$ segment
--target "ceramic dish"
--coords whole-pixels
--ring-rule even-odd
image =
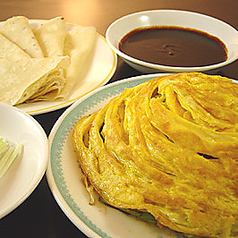
[[[52,111],[69,106],[70,105],[79,98],[98,87],[103,85],[107,83],[113,75],[115,71],[117,63],[117,59],[115,54],[113,50],[109,46],[106,41],[104,37],[97,33],[96,42],[96,46],[92,56],[87,62],[87,66],[85,70],[80,77],[80,79],[74,89],[71,93],[68,98],[62,101],[51,101],[30,103],[22,104],[18,106],[21,110],[30,114],[35,115],[44,113]],[[41,20],[29,20],[30,26],[33,28],[35,28],[45,21]],[[78,26],[77,25],[67,24],[68,31],[69,30]],[[4,23],[5,22],[0,22],[0,28]]]
[[[144,73],[161,72],[171,72],[208,71],[214,70],[229,64],[236,60],[238,57],[238,31],[224,22],[215,18],[198,13],[178,10],[153,10],[149,11],[146,11],[134,13],[123,17],[112,23],[108,28],[106,32],[106,39],[111,47],[124,61],[137,70]],[[220,39],[225,45],[228,51],[228,57],[226,61],[211,65],[199,67],[177,67],[153,64],[139,60],[125,54],[119,50],[118,45],[122,38],[128,33],[135,29],[143,27],[149,27],[151,26],[173,26],[189,28],[207,33]]]
[[[123,92],[127,88],[133,87],[155,77],[166,75],[161,73],[159,74],[151,74],[134,77],[112,83],[97,89],[80,99],[68,108],[57,121],[52,130],[49,137],[50,151],[50,159],[46,175],[50,188],[55,199],[65,214],[75,225],[79,229],[89,237],[93,238],[100,237],[108,237],[119,238],[123,237],[138,238],[152,238],[183,237],[181,234],[166,228],[161,229],[158,227],[153,226],[139,220],[134,217],[126,215],[118,210],[109,207],[97,201],[94,206],[89,205],[90,198],[82,181],[82,173],[78,165],[76,155],[73,150],[72,134],[72,130],[76,122],[82,117],[100,109],[113,98]]]
[[[81,180],[82,173],[78,167],[76,156],[73,151],[71,138],[72,134],[72,129],[75,123],[83,116],[91,113],[99,109],[109,101],[110,99],[123,92],[125,88],[135,86],[145,81],[157,76],[162,76],[162,74],[154,74],[156,75],[139,76],[120,81],[104,86],[93,91],[93,92],[82,98],[68,108],[65,112],[58,120],[54,126],[49,136],[50,150],[50,159],[49,166],[47,170],[47,178],[51,190],[57,202],[69,219],[83,232],[89,237],[132,237],[140,238],[145,237],[149,238],[154,237],[182,237],[180,234],[165,228],[161,229],[155,226],[150,225],[145,222],[140,221],[133,217],[126,215],[97,201],[95,206],[90,206],[88,194]]]
[[[9,169],[0,180],[0,189],[1,193],[0,200],[0,219],[19,206],[34,190],[44,175],[48,161],[48,142],[45,133],[40,125],[28,114],[20,111],[19,109],[0,103],[0,136],[13,143],[21,143],[23,146],[23,155],[20,160],[15,161]]]

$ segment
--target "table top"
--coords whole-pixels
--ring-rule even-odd
[[[104,36],[107,28],[114,20],[124,15],[135,12],[144,10],[161,9],[176,9],[194,11],[212,16],[224,21],[238,29],[238,1],[234,0],[198,0],[149,0],[127,0],[125,1],[111,0],[14,0],[0,0],[0,20],[3,21],[12,16],[17,15],[23,15],[32,19],[49,19],[58,16],[64,16],[67,22],[74,23],[87,26],[91,25],[96,27],[98,33]],[[40,183],[32,194],[17,208],[5,217],[0,220],[0,236],[4,238],[21,237],[27,238],[32,237],[56,238],[66,237],[73,238],[86,237],[80,230],[73,225],[60,208],[54,199],[52,194],[48,186],[46,176],[44,176]],[[65,109],[65,108],[48,113],[35,116],[34,117],[43,127],[48,136],[54,124]],[[118,59],[118,65],[115,74],[108,83],[133,76],[142,74],[131,68],[120,59]],[[219,74],[238,80],[238,60],[232,64],[221,69]]]

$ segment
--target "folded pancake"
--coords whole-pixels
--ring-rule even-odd
[[[176,231],[208,237],[238,237],[238,100],[238,86],[229,79],[219,76],[211,76],[200,73],[182,73],[156,78],[133,88],[127,89],[121,94],[113,99],[101,109],[90,115],[79,119],[74,128],[73,137],[74,146],[80,166],[89,183],[108,204],[120,209],[133,210],[145,212],[152,214],[160,226],[166,226]]]
[[[65,22],[63,17],[57,17],[45,22],[35,29],[33,29],[36,38],[40,45],[45,57],[48,57],[63,56],[64,52],[64,46],[66,34],[67,34]]]
[[[69,57],[56,57],[54,58],[36,58],[16,60],[14,59],[0,59],[0,101],[12,105],[16,105],[25,102],[37,101],[42,100],[55,100],[62,97],[62,90],[65,84],[66,79],[65,76],[65,70],[69,64]]]
[[[86,61],[93,50],[96,40],[96,29],[93,27],[71,27],[65,22],[63,17],[56,17],[50,20],[45,21],[36,28],[30,24],[28,18],[21,16],[15,16],[6,20],[0,28],[0,59],[4,59],[0,63],[0,67],[7,67],[0,70],[6,74],[0,80],[6,86],[1,84],[0,101],[9,103],[13,105],[19,104],[25,102],[32,102],[46,100],[50,100],[65,99],[72,91],[77,82],[81,80],[80,74],[85,71]],[[45,58],[38,61],[31,58]],[[14,88],[17,88],[15,93],[11,93]],[[38,74],[32,71],[35,70],[39,70]],[[44,70],[42,65],[48,65]],[[56,60],[63,61],[58,64]],[[14,84],[12,89],[8,86]],[[37,68],[37,62],[39,62],[39,66]],[[63,67],[58,67],[58,65],[63,65]],[[33,68],[25,68],[33,66]],[[62,63],[67,61],[67,64]],[[27,73],[31,74],[28,77]]]
[[[77,28],[74,28],[67,33],[65,41],[64,51],[64,55],[69,56],[71,60],[71,62],[66,72],[67,82],[64,89],[65,94],[66,94],[71,91],[80,79],[80,75],[84,69],[83,67],[85,67],[85,63],[88,58],[93,51],[95,43],[96,43],[96,29],[93,27],[89,27],[77,26]]]
[[[42,50],[32,31],[27,18],[23,16],[16,16],[6,20],[2,27],[0,28],[0,32],[6,37],[17,45],[21,48],[32,57],[44,57]]]
[[[0,35],[0,58],[4,58],[11,59],[14,57],[15,60],[28,59],[30,59],[31,58],[29,54],[28,54],[14,43],[7,38],[1,34]]]

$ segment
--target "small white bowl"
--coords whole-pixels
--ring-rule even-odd
[[[238,31],[223,21],[217,19],[206,15],[193,12],[177,10],[153,10],[149,11],[146,11],[134,13],[123,17],[113,22],[108,28],[106,32],[106,39],[111,48],[127,63],[132,67],[139,71],[144,73],[167,72],[181,72],[202,71],[202,72],[214,70],[229,64],[238,59]],[[170,26],[185,27],[205,32],[220,39],[225,45],[227,49],[228,56],[226,61],[220,63],[198,67],[177,67],[161,65],[145,62],[131,57],[120,51],[118,45],[122,38],[128,33],[137,28],[145,27],[149,27],[151,26]]]

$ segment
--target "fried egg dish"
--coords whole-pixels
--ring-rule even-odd
[[[122,93],[114,98],[99,110],[87,116],[80,118],[74,127],[73,136],[73,143],[80,167],[89,184],[109,206],[130,211],[137,211],[149,213],[154,217],[158,226],[164,226],[179,232],[207,237],[238,237],[238,84],[225,77],[200,73],[181,73],[158,77],[132,88],[128,88]]]

